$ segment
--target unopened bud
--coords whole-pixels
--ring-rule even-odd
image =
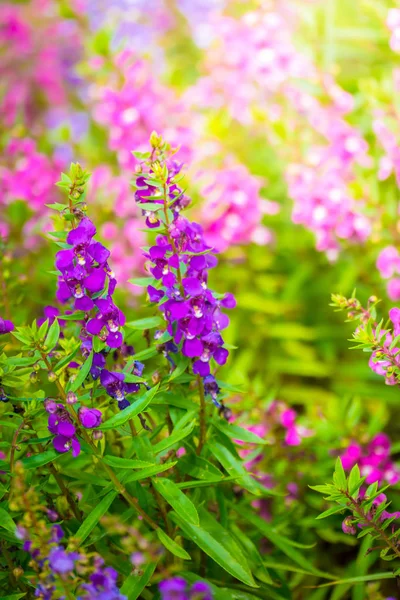
[[[66,403],[70,405],[71,405],[75,404],[78,400],[77,396],[74,392],[70,391],[67,394],[66,399]]]
[[[29,378],[31,383],[36,383],[38,379],[37,374],[34,370],[32,373],[31,373]]]
[[[103,438],[103,432],[99,430],[94,430],[92,434],[93,439],[95,440],[99,440]]]
[[[38,372],[40,369],[41,368],[39,362],[36,362],[33,366],[34,371]]]
[[[48,381],[51,382],[55,382],[57,378],[56,374],[52,371],[49,371],[48,376]]]
[[[21,578],[24,573],[23,569],[21,567],[17,567],[13,569],[13,574],[15,578],[15,579],[19,580],[17,579]]]

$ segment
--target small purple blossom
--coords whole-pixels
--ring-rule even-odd
[[[61,547],[56,547],[51,549],[48,557],[50,568],[56,573],[61,574],[65,574],[73,571],[75,566],[75,561],[79,559],[80,557],[79,553],[73,552],[68,553]]]
[[[80,450],[80,444],[76,435],[76,429],[68,412],[62,404],[57,404],[55,412],[50,412],[46,409],[49,413],[48,422],[48,428],[51,433],[55,435],[53,439],[53,445],[57,452],[63,453],[68,452],[71,448],[73,457],[79,456]],[[48,403],[52,411],[54,410],[53,404]]]
[[[12,332],[14,329],[15,328],[13,323],[9,320],[5,320],[0,317],[0,335],[6,334]]]
[[[90,429],[98,427],[102,421],[102,414],[100,410],[92,408],[88,408],[84,406],[79,408],[78,414],[79,420],[83,427]]]

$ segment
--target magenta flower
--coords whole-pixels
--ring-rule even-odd
[[[83,427],[89,429],[98,427],[102,421],[102,414],[100,410],[92,408],[88,408],[83,406],[79,408],[78,414],[79,420]]]
[[[9,320],[5,320],[0,317],[0,335],[6,334],[9,333],[14,330],[14,324]]]
[[[76,435],[76,429],[68,412],[62,404],[57,404],[54,408],[54,401],[46,401],[45,406],[46,410],[49,414],[48,419],[48,428],[51,433],[55,435],[53,439],[53,445],[57,452],[64,453],[68,452],[71,448],[73,457],[79,456],[80,450],[80,444]]]

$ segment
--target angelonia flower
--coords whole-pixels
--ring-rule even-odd
[[[366,513],[367,522],[368,521],[376,520],[376,512],[378,508],[382,503],[387,501],[386,495],[382,493],[373,500],[371,509]],[[354,520],[351,516],[347,516],[342,523],[342,528],[343,532],[347,534],[354,535],[358,532],[354,524]],[[381,511],[377,520],[380,523],[382,523],[388,519],[400,519],[400,512],[398,511],[391,513],[385,509]],[[361,523],[357,523],[358,528],[362,529],[362,528],[367,526],[367,524]],[[360,493],[361,500],[364,496],[363,493]]]
[[[41,243],[43,231],[49,230],[50,224],[48,217],[50,211],[45,205],[57,201],[58,193],[55,184],[57,180],[60,166],[55,160],[38,151],[36,143],[32,138],[11,138],[3,154],[8,157],[4,164],[0,164],[0,213],[3,212],[1,208],[5,207],[16,200],[24,200],[33,214],[24,224],[22,234],[23,245],[30,250]],[[7,232],[9,226],[7,222],[0,219],[0,226],[3,222]],[[40,172],[40,177],[36,176]]]
[[[288,448],[300,446],[304,439],[313,435],[313,431],[299,424],[296,411],[281,401],[273,401],[262,415],[258,423],[251,425],[246,424],[242,425],[248,430],[273,444],[275,448],[283,448],[283,452],[287,454]],[[245,461],[244,465],[252,476],[267,489],[273,489],[277,483],[272,474],[267,471],[268,467],[264,464],[265,453],[259,451],[259,445],[244,443],[237,440],[236,443],[240,446],[239,454]],[[271,520],[271,500],[262,498],[252,501],[252,506],[258,509],[260,516],[267,521]],[[289,481],[286,485],[285,505],[289,506],[298,496],[298,484],[294,481]],[[233,416],[231,421],[236,421]]]
[[[212,600],[214,596],[213,595],[210,586],[205,582],[199,581],[190,586],[186,581],[186,580],[180,577],[174,577],[160,582],[159,589],[161,600]]]
[[[0,118],[4,127],[11,128],[19,117],[30,129],[33,125],[37,129],[40,115],[49,108],[65,106],[68,102],[68,95],[79,80],[73,70],[81,55],[83,46],[79,28],[79,19],[61,18],[60,11],[55,10],[51,0],[32,0],[27,3],[2,2],[0,8],[0,49],[1,55],[0,78]]]
[[[0,316],[0,335],[3,335],[12,332],[14,329],[14,325],[11,320],[2,319]]]
[[[208,170],[204,175],[200,174],[202,186],[200,192],[205,201],[201,208],[201,219],[204,229],[204,241],[215,250],[221,252],[233,245],[253,243],[261,245],[269,244],[272,240],[272,232],[260,223],[264,215],[276,214],[280,208],[276,203],[265,200],[260,197],[261,181],[250,174],[245,166],[234,162],[215,172]]]
[[[391,442],[388,436],[383,433],[379,433],[366,445],[362,445],[356,442],[351,442],[341,457],[343,468],[349,471],[355,464],[359,465],[361,476],[366,477],[365,483],[369,485],[376,482],[380,485],[384,482],[394,485],[400,481],[400,470],[391,459]]]
[[[390,48],[395,52],[400,53],[400,9],[396,8],[389,9],[386,21],[386,24],[391,33],[390,44]]]
[[[79,593],[76,600],[127,600],[127,596],[123,595],[118,589],[117,582],[118,573],[112,568],[104,566],[104,562],[102,558],[97,555],[94,560],[95,570],[89,577],[89,583],[85,583],[80,586]]]
[[[53,439],[53,445],[57,452],[64,453],[70,450],[72,451],[72,456],[75,457],[79,455],[80,451],[80,444],[76,434],[76,428],[69,413],[62,403],[58,403],[52,399],[48,399],[44,402],[46,412],[48,413],[48,429],[55,436]]]
[[[114,57],[109,79],[104,85],[100,86],[93,85],[89,91],[90,98],[93,104],[93,118],[109,132],[109,147],[116,152],[119,164],[125,168],[131,168],[135,165],[131,149],[146,149],[149,131],[155,128],[168,131],[171,139],[182,141],[184,136],[190,137],[190,131],[188,127],[182,126],[183,108],[176,98],[172,90],[160,84],[154,76],[151,63],[144,60],[131,50],[125,49]],[[184,151],[189,152],[188,143]],[[103,59],[99,58],[97,63],[101,63]]]
[[[388,280],[387,287],[387,291],[389,298],[393,301],[400,301],[400,254],[398,250],[395,246],[387,246],[379,253],[376,263],[377,269],[378,269],[382,278]]]
[[[179,347],[182,354],[193,361],[193,373],[202,378],[207,378],[207,389],[212,391],[211,396],[216,403],[214,390],[211,385],[211,364],[224,365],[230,352],[225,348],[221,331],[229,325],[229,319],[221,310],[235,307],[236,303],[232,294],[218,295],[207,287],[209,270],[217,265],[217,260],[210,247],[206,244],[201,226],[183,217],[181,213],[191,201],[178,185],[177,180],[182,168],[181,164],[171,159],[162,157],[160,162],[150,159],[147,164],[142,164],[136,175],[136,186],[135,199],[139,207],[145,205],[142,210],[149,228],[159,227],[160,231],[156,237],[155,242],[144,255],[149,260],[149,270],[154,278],[154,285],[149,285],[147,289],[150,301],[158,304],[159,309],[163,314],[167,325],[166,330],[172,338],[173,343]],[[152,134],[153,153],[164,143],[156,134]]]

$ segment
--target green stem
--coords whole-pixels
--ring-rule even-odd
[[[94,452],[93,459],[97,461],[107,473],[115,488],[125,499],[131,507],[133,507],[142,517],[145,522],[155,530],[159,528],[159,527],[143,510],[136,499],[131,496],[118,479],[111,467],[103,462],[101,456],[98,455],[97,448],[93,441],[84,429],[79,432]],[[60,395],[65,402],[66,399],[66,393],[58,377],[55,382]],[[79,426],[79,419],[72,405],[68,406],[75,422]],[[51,365],[43,352],[42,357],[48,370],[51,371]]]
[[[342,493],[346,496],[349,501],[349,505],[353,510],[363,521],[366,526],[371,527],[375,530],[386,544],[394,553],[400,559],[400,549],[392,541],[386,534],[384,530],[380,528],[378,524],[373,520],[369,520],[365,512],[362,508],[352,496],[346,491],[342,489]]]
[[[200,455],[205,443],[206,439],[206,406],[204,392],[203,383],[201,377],[197,374],[197,381],[199,390],[200,406],[199,416],[200,422],[200,434],[199,443],[196,451],[197,455]]]

